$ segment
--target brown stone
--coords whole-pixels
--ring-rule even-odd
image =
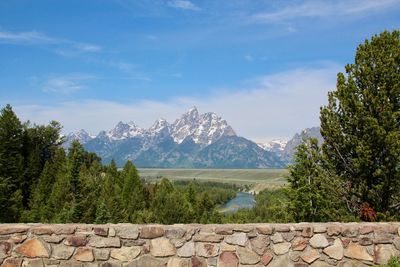
[[[391,244],[393,239],[393,235],[389,233],[374,233],[374,238],[373,242],[376,244]]]
[[[267,246],[269,245],[270,241],[268,236],[258,236],[258,237],[250,239],[251,247],[253,251],[260,255],[263,255],[266,250]]]
[[[200,242],[195,244],[196,254],[197,255],[203,257],[209,258],[210,257],[214,257],[218,256],[219,249],[219,245],[218,244],[208,243],[204,243]]]
[[[399,256],[399,252],[391,245],[381,244],[380,245],[376,245],[374,249],[374,263],[381,264],[385,264],[389,261],[390,257],[395,256]]]
[[[98,265],[101,267],[121,267],[122,265],[118,262],[105,262]],[[135,267],[137,266],[138,267],[142,265],[126,265],[129,266],[135,266]],[[149,266],[151,266],[150,264]]]
[[[300,257],[306,262],[309,264],[310,264],[316,260],[319,259],[320,255],[318,251],[318,250],[310,248],[303,252],[303,253]]]
[[[49,257],[49,253],[42,242],[37,239],[29,239],[15,249],[15,252],[26,257],[32,258],[37,257],[44,257],[48,258]]]
[[[22,264],[23,267],[42,267],[47,266],[49,265],[45,265],[42,258],[37,258],[39,259],[34,259],[24,260]]]
[[[120,242],[122,242],[122,246],[141,246],[145,244],[146,244],[147,241],[143,239],[138,239],[134,240],[130,239],[124,239]]]
[[[117,249],[112,249],[111,252],[110,257],[120,261],[126,262],[131,261],[138,257],[141,252],[141,247],[137,246],[133,246],[135,247],[124,247]]]
[[[172,256],[176,254],[176,249],[174,245],[170,242],[170,240],[164,237],[159,237],[161,238],[152,239],[150,242],[150,252],[153,256],[160,257]]]
[[[116,227],[116,235],[122,238],[127,239],[137,239],[139,236],[139,231],[137,227],[136,226],[122,225],[124,226],[120,226]]]
[[[239,258],[239,262],[242,264],[246,264],[250,265],[253,264],[258,264],[256,263],[260,262],[260,258],[256,253],[251,250],[246,248],[239,247],[238,246],[237,251]]]
[[[108,236],[109,228],[107,227],[94,227],[94,229],[93,229],[95,234],[100,236],[104,237]]]
[[[349,258],[368,261],[373,261],[373,259],[371,255],[366,251],[365,247],[363,247],[357,244],[350,242],[343,255]]]
[[[34,227],[31,229],[31,233],[38,235],[51,235],[53,232],[53,228],[49,226],[36,226],[38,227]]]
[[[53,227],[53,232],[58,235],[63,234],[74,234],[76,229],[76,226],[70,225],[56,225],[54,226]]]
[[[221,253],[218,258],[218,266],[221,267],[237,267],[239,263],[239,260],[236,254],[237,253],[226,251],[225,251]]]
[[[243,232],[247,233],[251,232],[254,228],[254,226],[252,225],[241,224],[237,224],[232,226],[233,230],[237,232]]]
[[[207,261],[202,258],[198,258],[200,257],[193,256],[191,259],[191,266],[194,267],[206,267],[208,266]]]
[[[272,260],[274,256],[273,253],[269,252],[266,252],[261,258],[261,263],[265,265],[268,265]]]
[[[186,230],[182,228],[174,227],[166,230],[165,233],[166,237],[172,239],[180,239],[184,237],[186,233]]]
[[[54,244],[56,245],[52,245],[52,258],[59,259],[66,259],[64,260],[70,259],[73,254],[75,250],[75,248],[73,247],[64,246],[63,244]]]
[[[94,247],[98,248],[113,247],[120,247],[121,245],[120,239],[115,237],[109,237],[91,236],[89,239],[88,245]]]
[[[218,226],[215,228],[215,232],[216,234],[225,235],[229,235],[233,234],[233,228],[228,226]]]
[[[357,236],[359,232],[358,229],[358,225],[355,225],[351,224],[349,225],[345,225],[342,230],[342,236],[347,237],[355,237]]]
[[[333,244],[333,245],[328,247],[323,250],[324,253],[330,257],[337,260],[341,260],[343,258],[344,250],[342,243],[340,239],[336,239]]]
[[[5,235],[19,233],[25,233],[29,230],[29,226],[23,225],[10,225],[4,224],[6,225],[0,225],[0,235]]]
[[[2,267],[20,267],[22,263],[22,259],[20,258],[8,258],[10,259],[6,259],[1,266]]]
[[[209,242],[218,243],[225,238],[221,235],[217,235],[212,233],[209,234],[198,234],[193,237],[193,240],[196,242]]]
[[[153,226],[145,226],[141,229],[140,236],[141,238],[150,239],[151,239],[164,236],[164,228],[163,226],[155,225]]]
[[[195,253],[195,247],[194,242],[187,242],[181,247],[177,250],[177,255],[180,257],[192,257]]]
[[[373,243],[371,238],[367,236],[360,236],[358,240],[359,244],[364,246],[371,245]]]
[[[351,239],[347,238],[341,238],[342,243],[345,249],[346,248],[347,248],[351,241]]]
[[[43,235],[39,237],[46,242],[51,243],[60,243],[63,239],[64,241],[65,236],[63,235],[50,235],[52,236],[47,235]]]
[[[248,238],[246,234],[244,233],[234,233],[234,234],[225,238],[225,242],[232,245],[246,246],[246,245],[248,242]]]
[[[287,242],[283,242],[285,243],[279,243],[272,246],[274,253],[278,255],[286,254],[289,250],[291,246],[291,243]]]
[[[106,249],[94,249],[93,252],[95,259],[98,260],[104,261],[109,259],[110,257],[110,250]]]
[[[273,227],[269,225],[264,225],[262,226],[256,226],[256,229],[258,233],[266,235],[271,235],[273,232]]]
[[[78,248],[74,256],[74,259],[79,261],[86,262],[92,262],[94,259],[94,257],[92,249],[88,248]]]
[[[334,235],[338,235],[341,234],[342,230],[342,227],[338,225],[329,225],[327,228],[327,234],[330,236]]]
[[[296,237],[292,242],[292,249],[295,251],[300,251],[304,250],[307,247],[309,240],[302,237]]]
[[[6,241],[0,241],[0,259],[5,258],[11,255],[12,244]]]
[[[303,228],[302,232],[302,236],[305,237],[312,237],[314,232],[314,230],[312,226],[308,226],[308,227]]]
[[[75,247],[84,246],[86,245],[86,241],[87,239],[86,235],[74,235],[70,236],[67,236],[64,241],[64,244],[68,246],[73,246]]]
[[[278,232],[289,232],[290,230],[290,226],[286,224],[275,224],[274,227],[275,231]]]
[[[362,236],[363,235],[370,233],[374,231],[375,227],[374,225],[362,225],[361,227],[360,225],[359,232]]]

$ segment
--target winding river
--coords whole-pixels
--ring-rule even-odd
[[[237,192],[236,197],[230,200],[223,205],[220,210],[225,213],[232,213],[244,208],[253,208],[255,205],[255,196],[249,193],[245,192]]]

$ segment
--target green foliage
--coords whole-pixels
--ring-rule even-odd
[[[398,257],[392,256],[391,256],[387,264],[379,265],[381,267],[400,267],[400,259]]]

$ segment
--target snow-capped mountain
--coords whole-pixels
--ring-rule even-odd
[[[263,149],[253,142],[242,137],[238,137],[232,127],[223,119],[216,114],[211,112],[200,114],[194,106],[171,124],[164,119],[159,119],[148,129],[141,128],[133,122],[126,123],[120,122],[108,132],[102,131],[94,137],[82,131],[78,133],[68,135],[64,147],[69,147],[73,139],[80,141],[88,151],[96,152],[106,163],[113,159],[121,166],[126,160],[132,160],[138,167],[188,167],[249,168],[282,167],[283,165],[279,158],[272,152]]]
[[[275,139],[265,143],[257,143],[261,148],[267,151],[277,152],[282,152],[284,149],[288,141],[287,140],[279,139]]]

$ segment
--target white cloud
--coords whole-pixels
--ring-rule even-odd
[[[187,10],[191,10],[196,11],[201,9],[196,5],[189,1],[185,0],[170,0],[172,1],[168,1],[168,5],[175,8],[180,9]]]
[[[306,127],[314,126],[319,124],[319,108],[327,102],[327,92],[335,88],[336,75],[340,68],[335,64],[320,64],[319,66],[296,69],[281,73],[263,76],[252,81],[244,89],[220,91],[216,94],[204,98],[198,99],[187,97],[179,98],[168,101],[142,101],[135,103],[118,103],[107,101],[91,100],[61,103],[56,105],[15,105],[15,110],[24,120],[35,119],[37,123],[45,123],[54,119],[60,121],[65,128],[65,132],[76,131],[83,128],[94,134],[102,130],[109,130],[119,121],[134,121],[142,127],[149,127],[158,117],[163,117],[171,122],[192,106],[197,106],[200,112],[214,111],[229,122],[239,135],[258,141],[263,141],[275,138],[289,138],[296,132]]]
[[[94,76],[78,74],[72,74],[70,75],[60,76],[56,76],[48,78],[42,85],[42,91],[47,92],[57,93],[64,94],[70,94],[87,88],[85,84],[88,80],[91,80],[95,78]]]
[[[253,56],[248,54],[249,55],[245,55],[244,58],[246,61],[252,62],[254,60]]]
[[[102,50],[102,47],[98,45],[83,42],[79,42],[67,39],[52,37],[42,33],[35,31],[19,32],[15,32],[5,31],[0,28],[0,43],[7,43],[25,45],[43,45],[58,46],[62,48],[57,49],[56,52],[62,55],[68,55],[75,54],[79,52],[98,52]]]
[[[340,0],[336,1],[314,0],[306,0],[308,1],[303,1],[297,4],[293,4],[287,5],[273,12],[263,12],[254,14],[252,17],[255,21],[264,22],[279,22],[302,18],[326,18],[334,16],[338,16],[362,14],[384,10],[386,9],[400,6],[400,2],[397,0],[362,0],[364,1],[356,0]]]

